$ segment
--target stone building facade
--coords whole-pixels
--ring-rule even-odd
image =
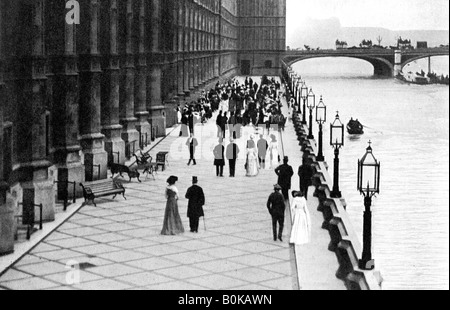
[[[165,129],[177,122],[174,110],[177,104],[194,99],[197,92],[238,74],[280,74],[280,55],[285,49],[286,0],[80,0],[76,1],[56,0],[0,0],[0,207],[6,203],[6,193],[13,193],[17,201],[27,204],[44,204],[44,220],[54,220],[55,190],[54,181],[83,182],[106,178],[109,162],[125,163],[127,155],[144,144],[150,143],[151,137],[165,136]],[[66,16],[70,10],[73,3],[79,5],[79,23],[67,23]]]

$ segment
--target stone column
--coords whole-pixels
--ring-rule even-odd
[[[5,37],[3,31],[3,21],[4,23],[3,12],[4,0],[0,0],[0,228],[0,256],[12,253],[14,250],[14,210],[11,203],[8,203],[7,197],[9,186],[5,179],[3,166],[4,164],[4,156],[3,125],[4,127],[3,121],[5,90],[4,75],[3,77],[4,69],[4,46],[3,48]]]
[[[190,57],[188,61],[188,66],[189,86],[189,90],[191,94],[193,92],[195,87],[194,86],[194,79],[195,81],[194,74],[194,67],[195,69],[194,61],[192,57],[193,56],[188,56]]]
[[[146,142],[150,143],[151,139],[151,126],[148,121],[149,115],[147,108],[147,62],[145,50],[145,42],[146,36],[145,17],[146,0],[135,0],[135,24],[134,22],[135,32],[135,59],[136,72],[135,83],[135,114],[138,120],[136,128],[140,134],[142,143]]]
[[[77,183],[76,190],[76,196],[80,197],[82,193],[81,187],[77,185],[85,181],[85,168],[82,163],[80,154],[81,146],[78,139],[79,135],[79,105],[79,90],[78,86],[79,80],[77,63],[78,59],[76,53],[76,30],[75,25],[69,25],[59,16],[65,16],[66,8],[63,2],[56,0],[47,1],[46,20],[47,29],[53,29],[47,33],[47,40],[49,48],[48,53],[50,56],[49,66],[52,73],[53,91],[52,95],[54,104],[52,110],[52,131],[54,152],[53,156],[55,168],[57,172],[58,188],[58,195],[59,199],[63,199],[68,189],[69,199],[73,199],[73,194],[72,187],[68,188],[68,184],[63,183],[68,181]]]
[[[395,50],[395,56],[394,73],[394,77],[401,75],[402,71],[402,51],[400,50]]]
[[[101,132],[101,64],[99,50],[99,4],[98,0],[80,0],[81,20],[81,24],[76,27],[80,30],[78,36],[79,59],[80,73],[80,99],[79,103],[80,113],[80,124],[81,144],[83,149],[86,172],[86,180],[90,181],[107,178],[107,169],[108,155],[105,149],[104,136]]]
[[[119,47],[120,53],[121,70],[120,87],[120,101],[119,105],[120,109],[120,121],[123,127],[122,138],[126,143],[130,144],[129,155],[132,155],[133,149],[133,142],[136,151],[139,147],[139,141],[140,137],[139,133],[136,129],[137,119],[135,116],[135,102],[134,98],[135,92],[135,72],[133,46],[133,0],[126,0],[122,1],[119,1],[119,33],[120,43]]]
[[[186,59],[186,53],[183,52],[183,62],[184,70],[183,69],[184,80],[183,85],[184,89],[184,93],[186,97],[190,96],[190,91],[189,86],[190,80],[189,69],[190,71],[189,65],[189,61],[190,60]]]
[[[4,43],[5,37],[3,29],[4,18],[3,15],[4,13],[3,8],[5,0],[0,0],[0,209],[2,209],[5,204],[6,200],[6,193],[9,187],[8,183],[4,176],[4,150],[5,148],[3,138],[3,114],[5,93],[4,70],[4,63],[5,65],[4,56]]]
[[[101,29],[101,54],[103,55],[102,68],[101,103],[101,120],[102,132],[105,136],[105,149],[108,154],[108,162],[124,164],[126,159],[125,156],[125,143],[122,138],[122,131],[123,127],[120,123],[119,106],[119,88],[120,70],[119,59],[118,36],[118,0],[107,0],[101,2],[101,21],[100,25]]]
[[[177,95],[181,100],[185,95],[184,91],[185,89],[184,84],[185,80],[184,71],[185,69],[184,64],[183,53],[184,35],[183,37],[184,32],[183,27],[184,29],[184,22],[185,16],[184,12],[185,8],[184,2],[176,1],[176,11],[177,21],[176,28],[177,26],[176,38],[177,46],[176,44],[177,64]]]
[[[18,15],[8,16],[7,24],[16,29],[11,33],[12,37],[5,40],[13,44],[16,51],[13,68],[16,82],[14,93],[17,101],[13,103],[17,112],[14,128],[15,150],[15,164],[13,174],[13,183],[10,189],[17,193],[17,199],[25,205],[43,204],[43,221],[53,221],[55,217],[55,196],[53,178],[49,173],[49,167],[53,165],[48,159],[49,155],[48,140],[49,135],[46,123],[47,118],[46,95],[47,80],[46,71],[46,60],[44,22],[45,0],[28,1],[22,0],[18,1],[10,1],[8,5],[19,9],[13,13]]]
[[[147,108],[150,112],[150,119],[151,125],[155,128],[157,137],[165,136],[166,123],[165,116],[165,108],[162,103],[161,88],[161,83],[162,73],[161,64],[162,54],[160,48],[160,38],[161,22],[160,13],[161,9],[160,4],[160,0],[150,0],[148,8],[149,14],[147,20],[147,29],[150,29],[151,48],[148,55],[149,59],[149,67],[148,74],[149,72],[147,83],[148,84],[147,91]]]
[[[193,64],[193,86],[195,90],[195,92],[198,88],[199,84],[199,60],[196,55],[192,62]]]

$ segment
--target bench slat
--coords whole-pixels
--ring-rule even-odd
[[[95,206],[94,198],[101,197],[116,195],[120,194],[125,195],[125,189],[120,182],[114,180],[106,179],[108,180],[103,180],[92,182],[82,183],[80,184],[83,188],[85,199],[89,199],[93,201]]]

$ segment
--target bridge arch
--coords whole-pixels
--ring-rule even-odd
[[[412,57],[403,57],[402,68],[402,70],[409,64],[415,61],[432,57],[448,56],[449,55],[448,51],[446,52],[435,53],[433,54],[423,55]]]
[[[347,55],[307,55],[303,56],[294,57],[290,56],[283,58],[284,62],[287,66],[291,66],[294,64],[305,60],[321,58],[351,58],[356,59],[363,60],[370,63],[374,68],[374,75],[387,76],[392,77],[394,73],[394,65],[388,60],[384,58],[378,57],[373,57],[358,55],[359,56]]]

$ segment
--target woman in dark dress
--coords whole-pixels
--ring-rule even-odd
[[[179,194],[178,190],[175,186],[175,184],[178,180],[178,177],[172,176],[167,180],[168,186],[166,189],[166,195],[167,201],[162,232],[161,231],[161,235],[176,235],[184,233],[184,229],[178,208],[178,200]]]

